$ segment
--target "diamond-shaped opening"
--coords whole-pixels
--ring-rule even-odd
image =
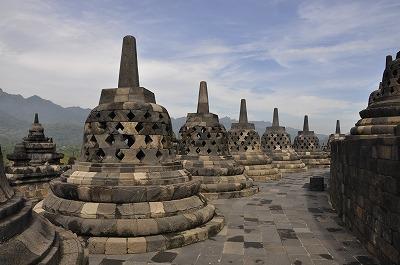
[[[163,137],[161,141],[162,144],[165,144],[166,140],[164,137]]]
[[[108,135],[106,139],[104,140],[110,145],[112,145],[115,141],[114,136],[112,135]]]
[[[139,132],[144,128],[143,124],[140,122],[135,126],[136,131]]]
[[[144,115],[144,117],[145,119],[149,119],[151,116],[151,114],[147,111]]]
[[[186,152],[189,153],[190,151],[190,149],[188,148],[186,148]]]
[[[202,146],[205,146],[206,144],[206,142],[204,141],[202,141]]]
[[[123,152],[119,149],[117,149],[115,153],[115,156],[120,160],[122,160],[124,157],[125,156]]]
[[[207,135],[207,138],[211,138],[211,134],[209,132]]]
[[[103,149],[99,148],[96,152],[96,155],[101,159],[103,159],[105,157],[105,153],[104,153]]]
[[[135,117],[135,115],[131,112],[133,111],[129,111],[129,114],[128,112],[127,116],[130,121],[134,119]]]
[[[159,117],[159,119],[163,119],[163,116],[160,112]]]
[[[137,160],[138,158],[141,162],[145,157],[145,154],[142,150],[138,150],[140,151],[136,154]]]
[[[123,135],[124,143],[129,147],[133,147],[131,146],[135,143],[135,139],[133,135]]]
[[[201,133],[197,133],[197,135],[196,135],[199,140],[201,137]]]
[[[217,133],[216,136],[218,138],[222,137],[221,136],[220,133]]]
[[[123,132],[124,126],[119,122],[116,126],[115,128],[121,135]]]
[[[217,153],[220,153],[221,151],[219,147],[217,150]]]
[[[247,150],[249,148],[246,146],[245,145],[244,150]]]
[[[162,154],[159,149],[156,153],[156,157],[159,158],[163,155]]]
[[[243,132],[242,133],[241,131],[240,136],[243,136]]]
[[[196,150],[197,153],[200,153],[201,151],[200,147],[199,149],[198,147]]]
[[[159,129],[159,127],[156,122],[152,127],[153,130],[155,130]]]
[[[99,128],[104,129],[108,128],[107,127],[107,123],[103,121],[104,122],[99,122]]]
[[[236,148],[238,152],[240,149],[240,147],[238,146]]]
[[[209,154],[213,151],[211,149],[207,149],[207,153]]]
[[[206,128],[204,127],[202,127],[201,131],[202,133],[206,132]]]
[[[216,145],[216,141],[214,141],[216,140],[212,141],[211,145],[212,143],[212,145]]]
[[[189,143],[191,143],[191,145],[195,145],[195,141],[193,140]]]
[[[148,135],[146,135],[145,138],[145,143],[148,144],[152,142],[153,141],[151,137]]]
[[[95,116],[98,118],[100,118],[101,115],[100,112],[97,112]]]
[[[97,143],[97,140],[95,136],[93,134],[90,139],[91,142],[96,143]]]
[[[111,112],[110,112],[108,116],[112,119],[114,119],[116,116],[115,112],[113,111]]]

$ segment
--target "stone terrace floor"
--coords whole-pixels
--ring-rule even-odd
[[[203,242],[176,249],[168,250],[164,252],[117,256],[91,255],[89,261],[93,265],[164,264],[196,265],[223,264],[235,265],[243,264],[248,265],[252,264],[283,265],[289,264],[300,265],[329,265],[337,264],[356,265],[361,264],[366,265],[379,264],[360,244],[354,237],[338,224],[339,220],[329,204],[327,192],[312,192],[307,190],[309,177],[313,175],[323,175],[328,183],[329,171],[325,169],[286,175],[281,180],[268,183],[259,183],[260,189],[259,193],[251,197],[236,199],[222,199],[213,202],[226,219],[226,227],[216,236]]]

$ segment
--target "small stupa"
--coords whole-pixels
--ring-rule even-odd
[[[308,115],[304,115],[303,131],[298,131],[298,135],[294,139],[293,147],[299,156],[306,165],[307,167],[312,168],[318,167],[321,168],[329,167],[330,164],[329,153],[323,151],[319,143],[319,139],[314,132],[309,130],[309,126]]]
[[[336,122],[336,129],[334,134],[330,134],[324,151],[329,152],[330,154],[331,148],[331,144],[333,141],[340,140],[344,140],[346,135],[341,133],[340,125],[340,121],[338,119]]]
[[[76,236],[69,232],[62,229],[57,229],[49,222],[32,211],[32,205],[30,201],[26,201],[23,197],[17,195],[9,184],[5,174],[3,163],[3,157],[0,147],[0,246],[0,264],[19,264],[23,265],[34,264],[49,264],[72,265],[86,264],[86,261],[83,249]]]
[[[273,164],[278,168],[280,172],[284,173],[299,172],[308,170],[306,166],[292,147],[291,144],[291,140],[290,136],[286,131],[285,127],[279,125],[279,119],[278,108],[274,108],[272,126],[266,128],[261,140],[261,146],[264,152],[266,152],[273,160]]]
[[[56,145],[53,141],[53,139],[45,136],[43,127],[40,123],[38,113],[36,113],[27,137],[24,137],[22,142],[15,145],[14,152],[6,156],[11,161],[11,165],[6,168],[6,175],[9,180],[11,185],[15,187],[16,194],[23,196],[28,199],[37,200],[41,200],[47,195],[49,188],[49,181],[60,176],[62,172],[66,170],[67,166],[61,164],[60,161],[64,155],[56,152]]]
[[[281,174],[277,168],[272,163],[272,159],[265,153],[261,149],[260,137],[253,123],[248,123],[247,113],[246,100],[241,98],[239,121],[238,123],[232,123],[229,133],[229,148],[230,152],[238,164],[243,165],[245,169],[244,173],[249,177],[256,181],[262,181],[275,180],[280,178]]]
[[[211,199],[224,198],[233,198],[253,195],[258,191],[258,187],[253,185],[253,180],[244,175],[244,167],[238,164],[233,158],[229,151],[228,139],[228,134],[225,128],[219,121],[218,115],[209,112],[209,107],[207,85],[206,81],[201,81],[200,84],[197,113],[187,113],[186,123],[180,128],[181,140],[179,150],[180,158],[183,162],[184,167],[192,174],[194,178],[202,181],[201,191],[206,197]]]
[[[357,136],[360,138],[374,136],[378,135],[382,136],[387,135],[400,135],[400,128],[399,130],[400,119],[400,52],[398,52],[394,61],[391,55],[386,56],[386,64],[382,79],[378,89],[374,91],[370,94],[369,100],[367,108],[359,112],[361,118],[351,130],[350,133],[353,136]]]
[[[156,103],[154,93],[139,85],[137,60],[136,41],[133,36],[125,36],[123,40],[118,88],[102,89],[99,105],[92,110],[85,123],[81,155],[70,170],[57,179],[50,182],[51,191],[42,204],[42,214],[55,224],[70,229],[85,241],[90,253],[97,254],[125,254],[158,251],[179,247],[200,241],[214,235],[221,230],[224,224],[224,218],[216,215],[214,206],[208,203],[200,193],[200,182],[193,179],[177,160],[173,144],[173,134],[170,117],[166,109]]]

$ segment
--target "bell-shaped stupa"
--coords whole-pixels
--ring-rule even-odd
[[[60,161],[64,155],[56,152],[56,145],[53,141],[53,139],[45,136],[43,127],[39,122],[38,114],[36,112],[32,126],[27,137],[24,137],[22,142],[15,145],[14,152],[6,156],[12,162],[10,166],[6,167],[6,175],[9,180],[11,185],[14,186],[17,194],[23,196],[28,199],[36,200],[41,200],[47,195],[49,188],[49,181],[60,176],[67,168],[67,166],[61,164]]]
[[[123,40],[118,88],[102,89],[99,105],[92,110],[85,124],[81,155],[69,171],[50,183],[51,192],[42,205],[44,215],[55,224],[69,229],[83,238],[86,242],[90,253],[101,254],[121,254],[157,251],[184,246],[207,238],[217,233],[223,227],[224,219],[216,215],[214,206],[208,203],[200,193],[200,182],[193,179],[176,159],[173,143],[173,134],[170,117],[166,109],[156,103],[154,94],[145,88],[139,86],[136,45],[136,39],[127,35]]]
[[[272,163],[272,159],[265,153],[261,149],[260,137],[253,123],[249,123],[247,117],[246,99],[241,99],[239,122],[237,123],[232,123],[229,133],[229,148],[230,152],[238,164],[245,166],[245,174],[249,177],[256,181],[265,181],[278,179],[282,176],[277,168]]]
[[[207,84],[205,81],[201,81],[200,86],[197,111],[196,113],[188,113],[186,123],[180,128],[181,142],[179,146],[179,153],[185,168],[192,174],[195,179],[202,180],[201,191],[206,197],[213,199],[220,198],[233,198],[253,195],[254,193],[258,192],[258,187],[253,185],[253,180],[243,175],[244,167],[235,162],[229,151],[228,138],[228,134],[225,128],[219,121],[218,115],[209,112]]]
[[[274,108],[272,127],[267,127],[262,137],[261,142],[262,149],[273,159],[273,163],[282,173],[299,172],[307,170],[307,168],[293,148],[292,149],[290,135],[286,131],[285,127],[279,125],[278,109]]]
[[[59,228],[56,229],[52,224],[32,211],[32,207],[31,203],[15,193],[13,189],[9,184],[5,175],[3,163],[3,158],[0,147],[0,264],[60,264],[64,265],[71,264],[86,264],[86,261],[83,249],[76,236],[69,232]]]
[[[323,167],[329,167],[330,163],[329,154],[330,153],[322,151],[321,147],[319,143],[319,139],[314,132],[309,130],[308,114],[304,116],[303,130],[298,132],[298,134],[295,138],[293,143],[293,147],[299,156],[308,168]]]
[[[336,122],[336,128],[335,133],[331,134],[330,135],[327,142],[325,147],[324,150],[325,151],[330,153],[331,149],[331,143],[334,141],[340,140],[344,140],[346,135],[341,133],[340,125],[340,121],[338,119]]]
[[[376,135],[400,135],[400,131],[397,127],[400,123],[400,52],[398,52],[394,61],[389,54],[386,58],[386,64],[382,80],[379,86],[379,88],[371,93],[369,98],[368,107],[360,112],[360,116],[361,118],[351,130],[351,135],[356,135],[362,137],[366,137]]]

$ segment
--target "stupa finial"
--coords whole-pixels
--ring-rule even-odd
[[[123,38],[121,58],[120,64],[119,77],[118,87],[139,87],[139,83],[138,66],[137,60],[136,39],[132,36],[128,35]]]
[[[336,125],[336,129],[335,133],[338,134],[342,133],[341,132],[340,127],[340,122],[341,121],[337,120]]]
[[[34,118],[34,122],[32,123],[37,124],[39,123],[38,113],[35,113]]]
[[[273,120],[272,125],[274,127],[279,127],[279,121],[278,108],[274,108],[273,116]]]
[[[248,123],[247,112],[246,101],[245,99],[241,99],[240,112],[239,119],[239,123]]]
[[[308,132],[309,130],[308,115],[305,115],[304,118],[303,128],[303,132]]]
[[[201,81],[200,84],[198,100],[197,113],[202,113],[204,114],[209,113],[208,93],[207,89],[207,85],[206,81]]]

